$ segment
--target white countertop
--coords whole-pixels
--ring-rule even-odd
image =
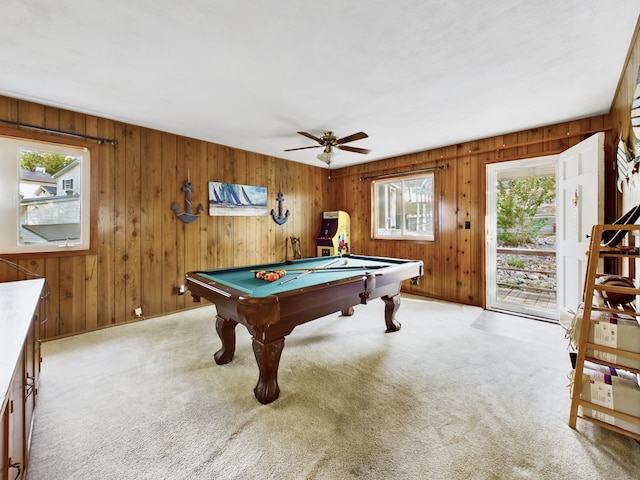
[[[2,407],[7,400],[13,374],[20,355],[41,295],[45,281],[44,279],[35,279],[0,283],[0,393],[2,397]]]

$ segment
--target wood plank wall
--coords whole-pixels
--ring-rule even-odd
[[[486,164],[557,154],[596,132],[610,129],[607,115],[590,118],[479,140],[336,170],[332,175],[330,209],[343,209],[351,214],[351,249],[353,253],[420,259],[425,263],[425,274],[416,287],[405,281],[402,290],[415,294],[484,307],[485,295],[484,238],[485,196],[485,168]],[[438,198],[436,241],[432,242],[411,242],[396,240],[375,240],[371,238],[371,181],[359,178],[436,166],[447,165],[448,168],[435,172],[436,194]],[[612,141],[607,141],[607,164],[612,162]],[[472,228],[465,230],[467,220]]]
[[[177,287],[184,283],[184,274],[190,270],[247,265],[292,258],[289,236],[301,237],[303,255],[315,255],[315,240],[329,193],[330,183],[323,169],[109,120],[0,96],[0,119],[118,140],[118,146],[99,145],[99,161],[92,171],[98,178],[97,250],[91,255],[63,256],[0,256],[45,277],[51,291],[50,316],[45,329],[45,338],[65,336],[135,320],[134,308],[141,307],[145,318],[194,307],[190,295],[177,296]],[[200,202],[206,207],[208,200],[207,181],[216,181],[264,186],[268,188],[268,210],[279,208],[275,197],[281,187],[285,199],[284,208],[291,212],[288,221],[282,226],[276,224],[271,217],[210,217],[205,214],[190,225],[178,220],[170,206],[175,202],[184,210],[185,195],[180,189],[189,177],[195,190],[190,199],[195,209]],[[0,261],[0,281],[19,280],[26,276]]]
[[[357,253],[419,259],[425,263],[425,274],[418,286],[405,283],[403,290],[416,294],[478,306],[484,305],[484,234],[485,168],[486,164],[558,153],[597,131],[606,131],[606,168],[607,202],[605,220],[616,219],[619,207],[615,186],[615,144],[620,124],[627,118],[640,59],[637,33],[610,114],[450,146],[332,171],[331,180],[324,169],[91,116],[0,96],[0,118],[118,140],[119,146],[100,145],[100,162],[93,172],[99,176],[98,245],[94,255],[58,257],[7,257],[25,268],[45,276],[51,290],[51,314],[44,333],[47,338],[70,335],[135,320],[134,309],[140,306],[146,318],[193,307],[189,296],[177,296],[175,290],[188,270],[252,264],[284,259],[291,252],[286,239],[292,235],[301,237],[304,256],[313,256],[322,211],[342,209],[351,214],[351,248]],[[374,241],[370,237],[370,181],[360,181],[359,177],[446,164],[448,168],[436,173],[436,187],[440,194],[437,242]],[[277,226],[270,217],[204,217],[190,225],[177,221],[170,207],[174,201],[180,205],[185,196],[180,189],[189,176],[195,189],[191,203],[206,205],[208,180],[268,186],[270,208],[278,208],[274,197],[281,186],[291,217],[284,226]],[[11,281],[25,277],[1,262],[0,281]],[[470,230],[464,228],[465,220],[471,222]]]
[[[634,37],[629,50],[625,69],[621,75],[617,93],[611,108],[612,125],[617,135],[622,135],[623,141],[629,139],[631,123],[630,119],[631,105],[634,95],[640,67],[640,18],[636,25]]]

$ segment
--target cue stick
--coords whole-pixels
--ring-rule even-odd
[[[291,268],[275,269],[273,270],[291,271],[304,271],[308,270],[315,271],[320,271],[347,270],[370,269],[386,268],[388,265],[374,265],[370,266],[349,266],[329,267],[321,268],[323,267],[305,268],[301,267],[295,268]],[[264,270],[250,270],[251,273],[256,273]]]
[[[300,278],[309,274],[313,272],[315,270],[310,269],[306,269],[308,270],[304,272],[279,282],[279,286],[293,280]],[[340,257],[324,264],[320,266],[322,267],[316,267],[319,268],[325,268],[341,259],[341,257]]]

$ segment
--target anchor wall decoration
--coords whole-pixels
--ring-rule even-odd
[[[273,208],[270,213],[274,221],[279,225],[283,225],[288,219],[290,213],[288,209],[283,217],[283,210],[284,196],[280,190],[277,195],[278,207],[278,212],[277,216]]]
[[[186,207],[184,212],[180,213],[178,206],[176,202],[173,203],[171,208],[175,213],[178,219],[182,220],[185,223],[190,223],[197,219],[200,215],[204,208],[202,204],[198,205],[196,213],[192,213],[191,206],[191,192],[195,192],[189,179],[184,182],[184,186],[181,190],[185,192],[185,199]]]

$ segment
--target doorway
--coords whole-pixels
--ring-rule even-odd
[[[488,165],[486,171],[486,204],[487,208],[486,229],[486,305],[487,309],[519,314],[542,319],[557,321],[559,317],[557,301],[556,246],[556,186],[558,155],[547,156]],[[531,201],[527,200],[521,189],[531,188]],[[541,185],[545,185],[546,193],[542,192]]]
[[[604,173],[604,132],[599,132],[557,155],[487,165],[486,272],[486,304],[488,309],[500,310],[558,321],[560,311],[577,308],[582,296],[586,264],[592,225],[603,223]],[[555,304],[542,305],[531,301],[533,289],[541,286],[511,282],[508,286],[510,291],[523,294],[519,298],[500,295],[504,271],[512,272],[522,270],[516,274],[519,278],[532,268],[524,261],[526,257],[515,258],[516,265],[498,263],[501,231],[498,222],[498,188],[501,182],[508,182],[512,180],[540,178],[554,174],[556,185],[556,196],[553,229],[555,239],[556,289]],[[526,252],[508,252],[516,255],[531,254],[541,246],[535,242]],[[529,292],[529,300],[523,297],[525,290]]]

